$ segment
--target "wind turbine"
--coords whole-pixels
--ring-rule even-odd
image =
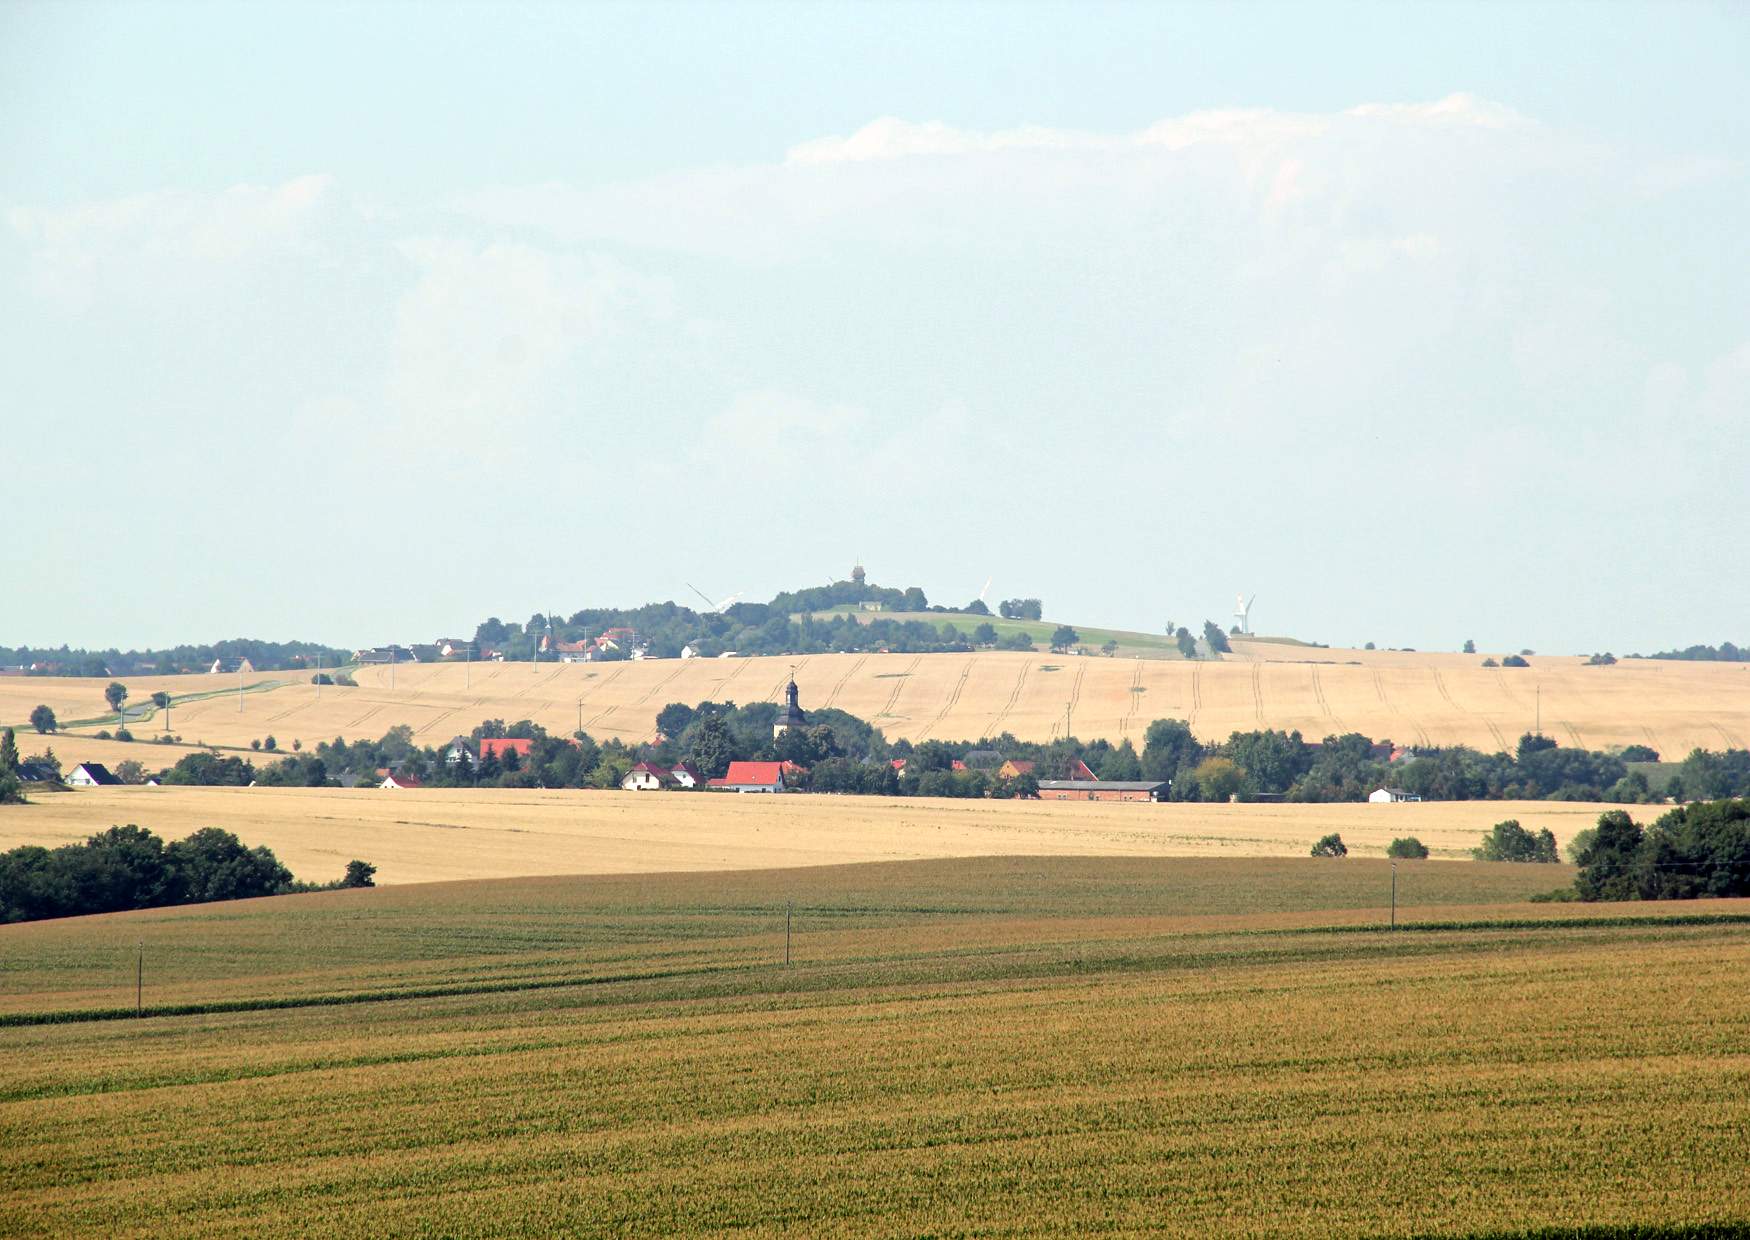
[[[1249,601],[1242,595],[1236,595],[1236,609],[1235,614],[1240,634],[1244,636],[1250,636],[1249,619],[1249,613],[1256,597],[1255,593]]]
[[[991,585],[995,576],[988,577],[977,597],[979,602],[987,602],[987,596]]]
[[[714,602],[710,597],[690,583],[685,584],[707,604],[709,613],[720,614],[742,597],[742,591],[732,594],[720,602]]]

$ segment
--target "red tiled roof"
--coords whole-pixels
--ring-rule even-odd
[[[964,761],[959,759],[955,759],[951,761],[951,769],[954,771],[964,771],[968,769]]]
[[[903,758],[890,759],[890,764],[896,772],[902,772],[905,768],[907,764],[907,760]]]
[[[533,744],[532,739],[506,738],[481,738],[479,757],[483,760],[488,757],[500,756],[507,751],[515,751],[519,757],[527,756]]]
[[[1098,777],[1082,760],[1076,759],[1070,771],[1070,778],[1089,781],[1098,781]]]
[[[1010,767],[1016,774],[1025,774],[1032,773],[1035,769],[1036,763],[1030,760],[1010,760],[1006,765]]]
[[[628,774],[640,772],[645,772],[659,777],[667,777],[670,773],[670,769],[658,764],[645,761],[641,761],[629,770]]]
[[[724,781],[725,785],[771,785],[781,782],[784,764],[776,761],[731,761]]]

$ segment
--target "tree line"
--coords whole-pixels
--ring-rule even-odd
[[[160,675],[207,672],[217,660],[247,659],[257,671],[290,670],[314,667],[319,657],[324,666],[335,667],[350,662],[352,652],[316,643],[298,641],[280,642],[241,638],[203,644],[184,644],[163,649],[95,650],[68,647],[0,647],[0,667],[23,669],[26,675],[69,677],[95,677],[133,675]]]
[[[267,847],[248,848],[232,833],[211,826],[168,844],[149,830],[131,824],[112,827],[81,842],[51,849],[27,844],[0,854],[0,921],[15,922],[310,891],[374,886],[375,867],[361,860],[350,861],[342,878],[326,884],[299,883]]]

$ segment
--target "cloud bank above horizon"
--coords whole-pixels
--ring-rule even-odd
[[[0,639],[132,644],[255,632],[374,642],[526,610],[681,597],[686,580],[754,596],[840,574],[860,556],[878,579],[960,603],[993,575],[998,593],[1042,595],[1068,618],[1152,629],[1170,614],[1219,616],[1237,588],[1263,595],[1265,626],[1328,642],[1619,650],[1724,638],[1750,606],[1750,585],[1722,578],[1719,555],[1750,522],[1750,500],[1727,444],[1750,426],[1750,264],[1739,241],[1745,169],[1714,151],[1642,151],[1563,130],[1497,101],[1461,93],[1323,111],[1194,110],[1120,133],[1024,125],[987,131],[889,116],[775,149],[770,159],[597,183],[484,184],[461,193],[383,198],[321,170],[273,185],[159,190],[73,205],[5,202],[0,309],[23,327],[4,348],[12,404],[38,426],[87,426],[121,465],[119,490],[32,467],[19,502],[79,517],[38,531],[22,555],[35,590],[0,603]],[[115,580],[83,581],[64,570],[99,534],[115,550]],[[288,568],[304,542],[322,550],[319,590]],[[116,586],[139,610],[118,630]]]

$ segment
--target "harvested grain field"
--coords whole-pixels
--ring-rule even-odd
[[[523,875],[746,869],[866,861],[994,855],[1305,856],[1319,836],[1338,831],[1355,854],[1380,856],[1393,837],[1416,836],[1439,857],[1464,857],[1494,822],[1515,817],[1530,830],[1548,827],[1563,844],[1610,806],[1562,802],[1472,802],[1306,805],[1165,803],[1133,804],[554,790],[219,788],[169,787],[98,788],[34,798],[32,805],[0,811],[0,847],[71,842],[114,824],[133,823],[174,839],[206,826],[223,826],[251,845],[267,845],[302,879],[336,878],[352,857],[375,863],[384,884]],[[1547,886],[1562,882],[1552,870]]]
[[[1750,1217],[1750,1121],[1748,901],[1601,909],[1521,904],[1531,866],[1426,865],[1444,887],[1383,932],[1384,862],[1030,858],[698,875],[532,880],[341,892],[0,927],[10,983],[0,1005],[0,1121],[8,1131],[7,1230],[69,1236],[799,1235],[1473,1235],[1583,1227],[1738,1223]],[[143,1018],[133,1019],[135,949],[144,943]],[[793,963],[784,967],[786,903],[794,906]]]
[[[652,739],[656,712],[669,701],[777,701],[793,667],[805,709],[829,705],[868,719],[892,739],[974,739],[1008,732],[1024,740],[1048,740],[1068,728],[1081,739],[1128,737],[1139,744],[1153,718],[1184,718],[1204,741],[1224,740],[1232,731],[1269,727],[1301,731],[1309,740],[1349,731],[1408,744],[1466,744],[1490,752],[1509,748],[1538,723],[1562,744],[1595,749],[1643,743],[1674,759],[1693,749],[1750,746],[1750,665],[1626,660],[1607,667],[1587,667],[1580,658],[1535,658],[1529,669],[1483,668],[1480,656],[1338,651],[1252,642],[1230,659],[1208,662],[992,652],[923,655],[869,654],[588,664],[424,664],[360,669],[357,688],[323,687],[264,676],[239,700],[234,691],[173,707],[174,730],[188,741],[240,747],[272,734],[279,742],[377,738],[394,725],[406,724],[421,744],[438,744],[488,718],[530,719],[562,735],[581,727],[598,738]],[[0,681],[0,718],[21,724],[37,698],[68,703],[63,718],[102,702],[103,682],[32,679],[24,689]],[[143,702],[160,683],[146,677],[128,683],[135,699]],[[178,693],[192,680],[210,692],[213,678],[178,677]],[[56,750],[77,757],[67,737]]]

